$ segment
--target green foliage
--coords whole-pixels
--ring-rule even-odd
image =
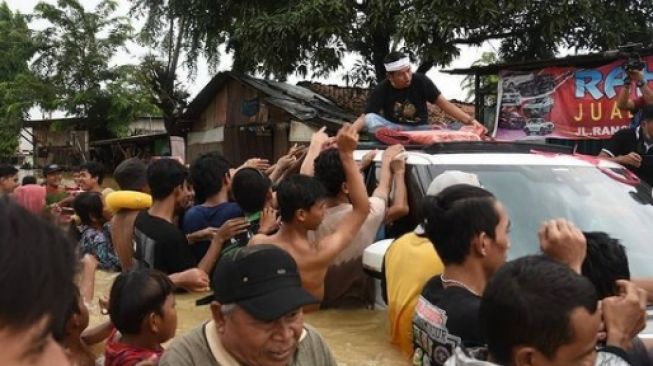
[[[36,102],[46,110],[64,110],[69,115],[86,118],[91,138],[103,138],[126,135],[129,123],[140,114],[149,113],[156,108],[149,102],[147,88],[138,77],[139,69],[132,66],[113,66],[109,63],[118,50],[122,49],[133,34],[129,19],[113,15],[118,5],[114,0],[102,0],[93,11],[88,11],[76,0],[58,0],[56,5],[40,2],[35,8],[35,14],[38,19],[47,21],[48,27],[36,33],[34,38],[38,48],[37,56],[32,64],[32,70],[42,83],[52,89],[51,93]]]
[[[133,0],[132,14],[145,17],[145,23],[138,37],[141,44],[150,48],[151,52],[141,63],[141,69],[151,93],[151,100],[162,112],[166,130],[172,135],[181,135],[176,122],[183,113],[189,95],[183,86],[177,79],[177,73],[183,56],[184,65],[192,78],[196,74],[197,60],[200,54],[207,59],[210,68],[215,69],[219,62],[218,48],[224,41],[223,33],[219,30],[224,28],[221,18],[211,16],[212,1],[204,0],[172,0],[168,1],[152,0]]]
[[[498,87],[499,79],[499,75],[486,75],[484,76],[480,76],[480,83],[479,88],[481,92],[487,96],[483,101],[488,105],[496,104],[496,92]],[[475,94],[475,75],[467,75],[463,80],[461,87],[467,92],[466,101],[473,101]],[[484,66],[496,63],[500,61],[494,52],[484,52],[480,58],[472,63],[472,66]],[[494,95],[486,95],[491,92]]]
[[[0,57],[1,61],[0,66],[0,156],[14,155],[17,151],[21,122],[31,104],[27,99],[32,92],[30,85],[28,63],[34,52],[34,46],[30,38],[30,34],[25,17],[18,13],[13,13],[4,1],[0,6]]]
[[[589,50],[605,50],[630,41],[649,41],[653,35],[653,2],[649,0],[576,0],[367,0],[241,0],[237,1],[211,0],[142,0],[137,2],[142,12],[149,12],[148,25],[168,12],[179,14],[180,9],[193,15],[192,23],[183,37],[189,50],[187,61],[193,63],[197,54],[216,55],[221,40],[226,40],[227,50],[234,52],[234,69],[246,72],[258,72],[281,79],[294,72],[304,76],[312,69],[315,77],[327,74],[339,68],[345,51],[358,55],[360,62],[372,66],[377,80],[384,78],[383,57],[392,50],[401,49],[410,54],[413,60],[419,63],[419,72],[425,72],[435,65],[447,65],[458,55],[460,45],[479,45],[488,40],[497,39],[501,44],[499,56],[507,61],[550,58],[555,55],[561,46]],[[345,74],[350,81],[357,75],[365,76],[369,69],[359,68]]]

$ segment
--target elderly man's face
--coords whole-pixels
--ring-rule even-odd
[[[297,349],[303,329],[303,313],[301,309],[289,313],[281,318],[271,322],[263,322],[254,318],[238,306],[225,316],[220,310],[220,306],[216,302],[212,306],[213,317],[216,323],[218,333],[225,349],[241,363],[253,366],[287,366]]]

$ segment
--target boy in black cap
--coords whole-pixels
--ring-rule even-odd
[[[313,365],[328,366],[337,364],[323,338],[311,327],[304,324],[302,306],[320,302],[301,287],[301,280],[296,263],[288,253],[274,245],[262,244],[252,247],[242,248],[222,257],[217,265],[211,282],[214,292],[214,300],[211,305],[212,320],[174,341],[163,355],[159,365]]]
[[[625,166],[631,170],[642,180],[646,182],[650,185],[653,185],[653,106],[648,105],[642,109],[642,117],[640,126],[636,128],[623,129],[614,134],[598,156],[603,157],[616,162]]]
[[[45,184],[48,196],[48,204],[56,203],[56,202],[60,201],[67,196],[65,189],[62,185],[63,174],[62,176],[63,169],[60,165],[54,164],[47,164],[43,169],[43,175],[45,179]]]

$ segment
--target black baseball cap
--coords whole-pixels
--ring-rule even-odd
[[[43,173],[46,177],[49,174],[57,172],[60,172],[64,170],[62,166],[55,164],[47,164],[43,169]]]
[[[302,288],[301,280],[295,261],[286,251],[272,244],[262,244],[241,248],[222,257],[215,268],[211,282],[213,288],[215,300],[223,304],[237,304],[255,318],[261,321],[272,321],[280,318],[289,313],[306,305],[319,303],[319,300]]]

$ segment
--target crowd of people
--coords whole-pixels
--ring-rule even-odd
[[[538,234],[542,253],[507,262],[511,218],[499,199],[484,188],[475,174],[448,170],[433,180],[420,207],[408,207],[404,147],[397,145],[368,154],[358,163],[354,158],[361,130],[392,125],[371,110],[402,112],[396,123],[423,125],[423,102],[432,101],[471,125],[479,122],[448,105],[432,82],[423,76],[413,78],[407,58],[394,54],[387,59],[388,83],[375,92],[369,113],[344,126],[331,138],[321,129],[314,133],[308,147],[294,146],[273,164],[255,157],[236,167],[217,151],[204,154],[187,166],[176,158],[164,157],[146,162],[134,157],[123,161],[112,174],[120,190],[103,189],[104,167],[92,161],[77,168],[72,187],[62,185],[62,167],[50,164],[43,169],[44,185],[27,176],[19,187],[17,169],[0,165],[0,336],[2,365],[336,365],[336,360],[324,338],[303,320],[303,313],[332,308],[373,308],[375,301],[375,286],[362,267],[362,252],[411,210],[418,212],[419,224],[395,240],[385,256],[382,294],[388,305],[390,339],[413,365],[648,365],[651,361],[645,345],[637,336],[646,323],[646,304],[652,296],[631,280],[623,245],[604,233],[584,233],[564,218],[543,222]],[[176,335],[178,319],[174,301],[177,292],[211,293],[201,301],[209,304],[205,323],[185,334]],[[88,306],[93,302],[96,270],[120,272],[100,305],[108,320],[89,328]],[[405,106],[395,110],[395,98],[418,104],[409,123]],[[366,185],[364,177],[380,154],[378,179]],[[105,352],[98,358],[89,347],[103,342]],[[173,339],[165,350],[161,345]]]

